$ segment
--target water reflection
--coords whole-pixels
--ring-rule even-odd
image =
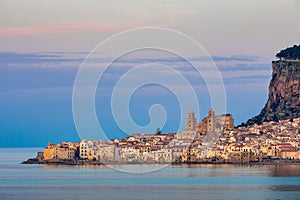
[[[300,165],[238,165],[218,164],[182,165],[171,165],[161,170],[150,173],[141,174],[123,173],[102,165],[21,165],[19,160],[23,155],[23,160],[28,156],[21,151],[20,154],[2,155],[0,151],[0,186],[0,199],[5,196],[8,199],[24,199],[24,194],[29,199],[37,200],[46,197],[53,197],[50,199],[58,199],[62,197],[66,199],[93,199],[113,199],[158,199],[162,200],[201,199],[281,199],[299,199],[300,193]],[[126,167],[138,167],[138,165],[131,165]]]
[[[300,165],[269,165],[271,166],[267,166],[271,169],[272,173],[271,176],[279,177],[284,176],[285,178],[285,176],[289,177],[294,176],[300,176]]]
[[[193,177],[204,177],[227,176],[262,176],[285,177],[300,176],[300,165],[296,164],[282,165],[241,165],[219,164],[216,165],[212,164],[195,164],[193,165],[172,165],[165,168],[156,172],[152,172],[151,174],[159,174],[164,173],[168,174],[168,172],[176,170],[184,176]],[[96,170],[115,171],[114,169],[104,165],[43,165],[44,169],[49,170],[63,169],[76,170]],[[133,170],[137,168],[139,169],[148,167],[152,169],[152,166],[145,165],[130,165],[122,166],[122,165],[118,167],[130,168]]]
[[[279,191],[277,192],[282,191],[295,191],[300,192],[300,185],[272,185],[271,187],[270,185],[270,190],[275,191]]]
[[[180,165],[180,167],[188,169],[207,169],[208,174],[206,175],[209,176],[218,176],[222,175],[227,176],[241,176],[239,175],[248,176],[252,176],[250,175],[259,176],[268,176],[281,177],[300,176],[300,165],[298,164],[291,164],[283,165],[285,164],[275,165],[241,165],[219,164],[215,165],[213,164],[201,164],[197,165]],[[176,169],[176,166],[172,166],[175,167]],[[190,173],[193,174],[195,173]]]

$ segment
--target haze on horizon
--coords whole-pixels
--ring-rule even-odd
[[[300,28],[297,23],[300,18],[300,3],[296,0],[268,0],[262,1],[256,0],[240,1],[236,0],[220,1],[162,1],[158,3],[149,0],[136,1],[98,1],[94,0],[82,1],[77,0],[71,1],[44,1],[30,0],[26,1],[6,0],[0,0],[0,111],[0,147],[45,146],[49,140],[55,144],[65,140],[74,141],[79,140],[74,124],[72,114],[72,89],[77,70],[88,52],[93,49],[96,45],[110,36],[124,30],[143,27],[161,27],[173,29],[184,33],[192,37],[204,47],[215,61],[223,77],[227,94],[227,111],[233,114],[237,125],[257,114],[264,105],[268,94],[268,86],[271,76],[271,60],[275,59],[274,55],[282,49],[295,44],[300,44]],[[158,102],[165,106],[168,112],[174,110],[178,105],[172,96],[165,89],[156,87],[150,88],[145,87],[135,94],[136,99],[132,108],[132,116],[139,124],[144,125],[149,122],[148,112],[149,106]],[[96,108],[106,116],[102,125],[112,138],[124,136],[113,122],[107,102],[102,102],[106,97],[101,93],[96,96],[98,103]],[[121,76],[121,72],[133,62],[135,58],[130,58],[130,62],[119,63],[112,70],[107,72],[107,87],[102,91],[109,91],[116,78]],[[203,90],[200,119],[206,115],[210,106],[208,98]],[[174,112],[162,132],[174,131],[172,127],[178,120],[177,116],[178,110]],[[190,82],[196,87],[202,87],[202,83],[194,76]],[[188,74],[190,72],[173,62],[180,72]],[[105,59],[109,54],[102,52],[101,58]],[[149,100],[149,94],[154,96]]]

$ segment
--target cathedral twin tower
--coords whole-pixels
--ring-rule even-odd
[[[197,130],[197,121],[196,123],[197,119],[195,117],[194,113],[191,108],[190,111],[189,111],[187,120],[186,125],[186,129],[189,130]]]

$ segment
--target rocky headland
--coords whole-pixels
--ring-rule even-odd
[[[287,119],[291,119],[300,117],[300,46],[296,45],[287,49],[280,51],[276,56],[280,59],[272,62],[272,78],[269,85],[269,95],[268,100],[264,107],[258,115],[248,120],[245,125],[261,124],[262,122],[275,121]]]

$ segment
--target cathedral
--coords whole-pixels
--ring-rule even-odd
[[[206,117],[198,124],[197,129],[198,133],[202,134],[206,134],[208,132],[213,132],[217,130],[233,130],[234,128],[234,119],[232,115],[230,114],[215,115],[215,113],[212,108],[211,108],[208,113],[208,116]]]
[[[197,123],[197,118],[196,120],[195,115],[192,109],[189,111],[186,123],[186,129],[176,135],[177,139],[189,139],[193,140],[197,138],[200,135],[204,135],[208,133],[209,132],[214,132],[220,130],[233,130],[234,128],[234,119],[232,115],[230,114],[215,115],[215,111],[211,108],[208,113],[208,116],[203,119],[200,123]]]

